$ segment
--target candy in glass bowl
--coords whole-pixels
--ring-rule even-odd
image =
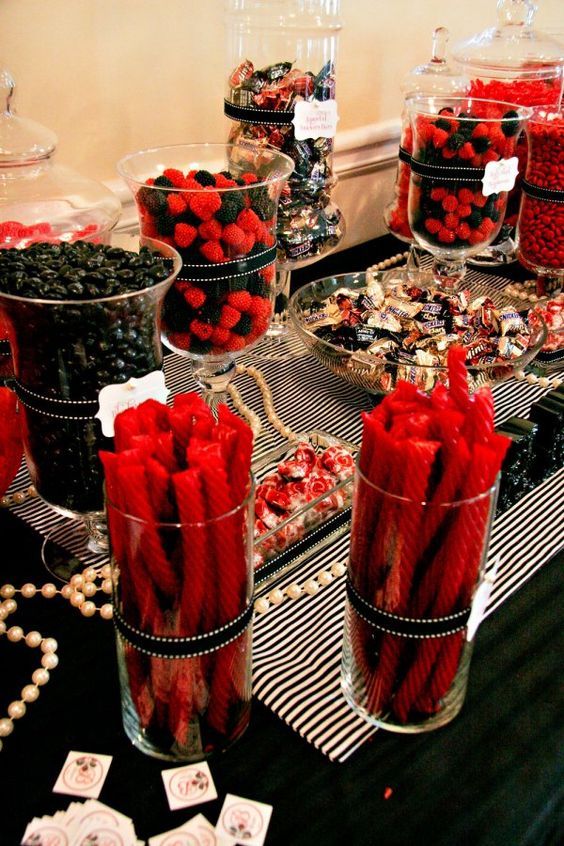
[[[455,344],[465,347],[469,383],[471,390],[509,378],[534,358],[546,340],[546,326],[541,316],[530,322],[526,313],[520,313],[517,306],[498,292],[484,289],[445,291],[438,285],[430,272],[401,269],[374,273],[370,271],[337,275],[312,282],[299,289],[290,300],[290,314],[301,340],[322,365],[346,381],[375,395],[393,390],[398,380],[408,381],[428,392],[437,382],[447,382],[446,358],[449,347]]]

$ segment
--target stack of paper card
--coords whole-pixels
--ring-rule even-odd
[[[52,816],[35,817],[28,825],[21,842],[22,846],[87,846],[103,843],[107,846],[142,846],[142,842],[138,839],[131,819],[96,800],[90,799],[83,803],[73,801],[65,811],[58,811]]]

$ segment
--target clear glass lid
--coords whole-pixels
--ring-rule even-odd
[[[561,66],[564,62],[564,46],[561,40],[535,29],[533,21],[538,7],[533,0],[497,0],[497,24],[469,38],[459,42],[454,46],[453,57],[462,64],[488,69],[532,71]]]
[[[444,27],[438,27],[433,31],[432,52],[430,60],[411,69],[405,77],[401,87],[405,97],[417,94],[455,96],[464,94],[468,91],[469,81],[460,68],[453,63],[447,61],[447,46],[449,38],[449,30]]]
[[[49,157],[53,152],[57,143],[57,137],[51,130],[32,120],[20,117],[15,112],[13,106],[13,100],[15,88],[15,82],[9,70],[0,70],[0,101],[2,108],[0,115],[0,166],[11,166],[28,163]]]

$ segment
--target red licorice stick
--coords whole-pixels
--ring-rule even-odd
[[[130,449],[131,440],[134,436],[142,434],[135,407],[123,411],[117,415],[114,421],[114,445],[116,452],[121,452],[126,449]]]
[[[492,435],[494,428],[494,415],[493,398],[489,389],[480,388],[473,395],[469,404],[462,434],[468,443],[478,443],[483,444],[488,442]]]
[[[466,356],[466,352],[465,348],[459,345],[452,345],[449,347],[447,361],[448,367],[449,395],[451,400],[454,405],[463,410],[467,409],[469,402],[469,394],[467,378],[467,372],[465,364]]]
[[[167,522],[175,520],[175,511],[172,499],[172,492],[170,482],[170,475],[160,462],[152,457],[148,457],[145,464],[145,469],[147,481],[147,485],[153,499],[153,507],[156,518],[158,522]]]
[[[194,683],[194,676],[193,663],[199,659],[185,658],[172,661],[172,674],[168,718],[168,726],[179,747],[183,748],[189,744],[189,731],[194,705],[193,687]]]
[[[150,659],[139,652],[128,644],[124,644],[124,653],[128,676],[130,695],[137,712],[141,727],[147,729],[152,721],[154,713],[154,697],[150,682],[149,663]]]
[[[218,405],[218,422],[237,431],[237,449],[233,452],[230,473],[232,492],[235,504],[242,502],[248,492],[249,475],[253,446],[253,434],[249,426],[239,417],[234,414],[224,405]]]
[[[174,441],[172,432],[163,432],[158,435],[155,441],[154,452],[154,456],[165,468],[170,473],[174,473],[179,469],[176,458],[175,452]]]
[[[178,510],[179,520],[182,524],[182,570],[181,575],[182,585],[180,593],[178,631],[183,636],[192,636],[212,628],[215,615],[215,603],[211,602],[216,581],[216,566],[208,554],[209,540],[205,524],[206,508],[203,493],[200,471],[194,468],[173,475],[172,479]]]
[[[207,724],[220,733],[227,735],[229,731],[229,711],[232,704],[235,700],[235,688],[233,676],[235,669],[236,657],[239,641],[246,636],[244,632],[237,640],[223,647],[214,654],[211,668],[212,674],[209,702],[206,717]]]
[[[136,407],[136,416],[139,427],[142,433],[153,436],[159,431],[165,432],[169,430],[168,407],[164,404],[152,399],[148,399]]]

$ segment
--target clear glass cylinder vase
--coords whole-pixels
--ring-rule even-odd
[[[253,529],[254,489],[252,484],[245,499],[229,512],[194,514],[194,522],[158,523],[131,516],[108,499],[107,506],[114,598],[114,614],[124,730],[134,745],[151,756],[174,761],[199,761],[227,748],[244,733],[250,720],[251,692],[253,559]],[[193,504],[185,502],[188,511],[193,510]]]
[[[482,579],[497,491],[496,486],[473,498],[456,502],[419,502],[391,494],[374,486],[357,467],[356,472],[342,664],[342,685],[345,697],[354,710],[374,725],[396,732],[413,733],[438,728],[453,719],[463,705],[468,678],[473,642],[467,627],[475,592]]]

